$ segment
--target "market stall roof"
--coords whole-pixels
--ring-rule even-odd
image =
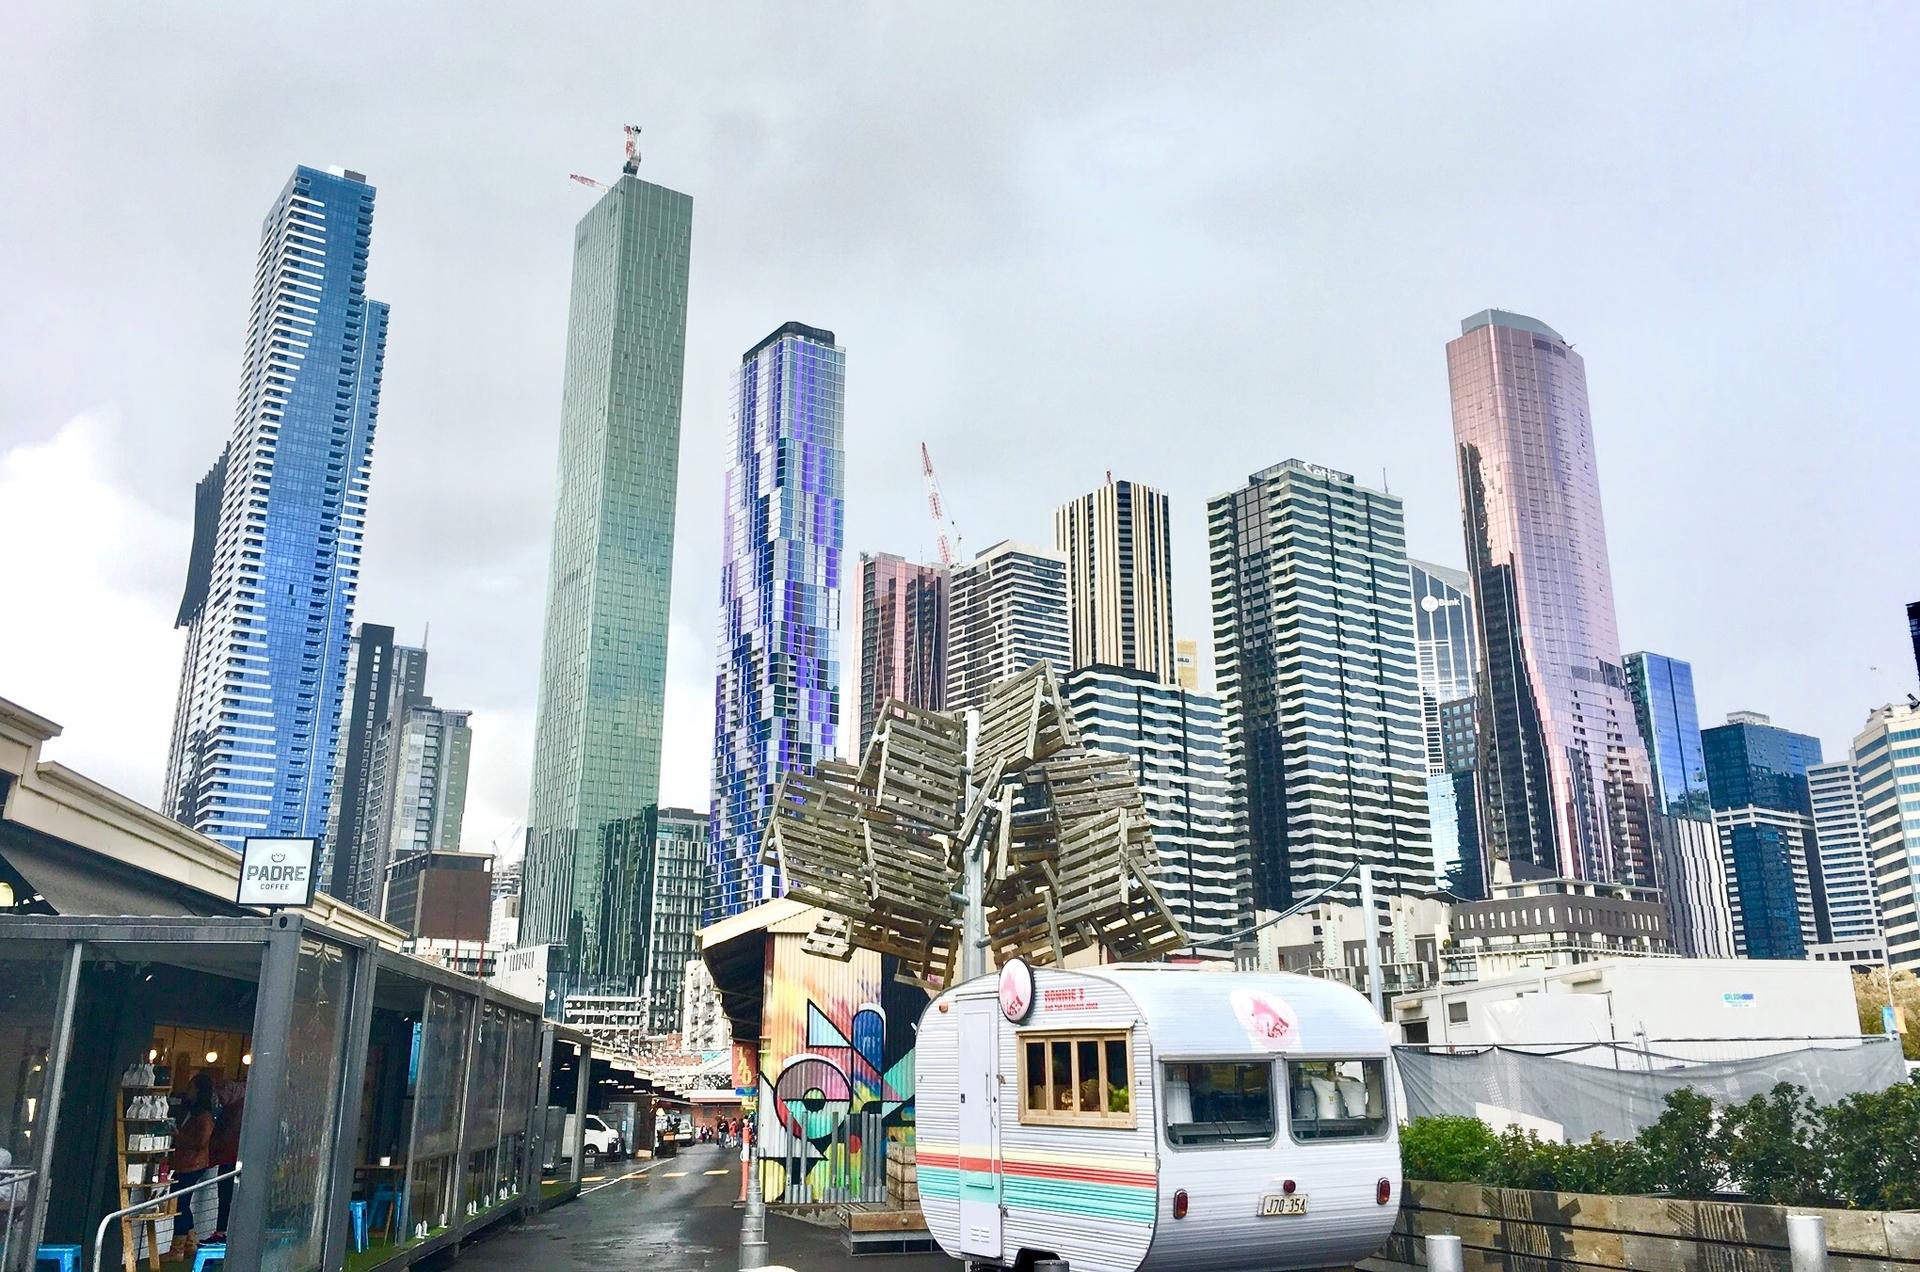
[[[761,1018],[768,936],[775,932],[810,933],[824,912],[800,902],[783,898],[772,900],[705,927],[700,932],[702,954],[731,1025],[733,1038],[742,1042],[761,1038]]]
[[[41,759],[42,746],[62,733],[59,724],[0,697],[0,858],[44,898],[47,907],[61,914],[211,917],[255,913],[234,905],[241,863],[238,853],[58,763]],[[397,951],[406,937],[399,929],[319,893],[306,912],[331,928]]]

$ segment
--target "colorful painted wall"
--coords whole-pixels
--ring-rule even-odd
[[[930,997],[896,977],[897,960],[860,950],[847,963],[802,951],[803,933],[775,932],[768,939],[759,1072],[758,1128],[762,1186],[769,1202],[800,1203],[879,1199],[884,1192],[886,1140],[910,1137],[914,1118],[914,1042],[919,1018]]]

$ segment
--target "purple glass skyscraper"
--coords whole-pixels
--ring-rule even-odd
[[[1483,841],[1489,855],[1514,865],[1585,880],[1654,884],[1648,763],[1623,673],[1582,358],[1550,326],[1522,315],[1489,309],[1467,319],[1447,352],[1467,559],[1475,593],[1479,646],[1479,798]]]
[[[710,849],[714,869],[709,918],[728,916],[785,891],[776,872],[757,863],[773,787],[784,773],[834,757],[840,692],[839,642],[844,510],[844,355],[831,332],[788,322],[745,353],[736,382],[727,457]]]

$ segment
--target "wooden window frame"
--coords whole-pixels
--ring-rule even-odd
[[[1137,1129],[1139,1108],[1138,1083],[1135,1079],[1131,1028],[1107,1028],[1103,1029],[1021,1031],[1016,1033],[1019,1091],[1019,1122],[1024,1125],[1061,1126],[1113,1129]],[[1028,1080],[1028,1046],[1040,1044],[1046,1073],[1042,1075],[1042,1091],[1053,1091],[1052,1074],[1053,1043],[1069,1043],[1070,1087],[1077,1095],[1081,1084],[1079,1073],[1080,1043],[1094,1042],[1102,1070],[1099,1098],[1104,1110],[1094,1112],[1031,1107],[1029,1099],[1032,1088]],[[1104,1111],[1112,1085],[1106,1073],[1106,1044],[1117,1041],[1124,1047],[1129,1108],[1123,1112]]]

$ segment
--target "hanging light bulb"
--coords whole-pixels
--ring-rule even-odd
[[[219,1059],[219,1052],[210,1049],[205,1056],[206,1063],[211,1064],[216,1063]]]
[[[148,1055],[148,1063],[157,1062],[159,1052],[157,1048],[150,1048]]]
[[[250,1051],[242,1055],[241,1060],[242,1066],[249,1066],[254,1061]]]

